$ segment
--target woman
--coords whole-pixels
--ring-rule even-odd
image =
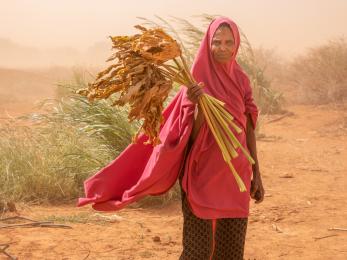
[[[227,18],[218,18],[211,23],[198,51],[192,70],[193,77],[200,83],[188,89],[187,95],[189,100],[196,104],[204,91],[201,87],[205,85],[205,92],[218,98],[227,104],[227,108],[235,118],[236,122],[245,130],[241,136],[236,135],[244,146],[248,148],[255,162],[251,170],[245,157],[241,155],[232,162],[251,193],[240,193],[231,173],[220,154],[219,148],[214,141],[206,123],[203,115],[198,105],[193,128],[188,145],[188,150],[185,164],[180,175],[180,181],[182,192],[182,208],[184,220],[183,237],[183,251],[180,259],[243,259],[244,247],[249,209],[249,194],[258,203],[262,202],[264,194],[257,156],[254,128],[255,128],[258,111],[253,101],[252,94],[248,79],[235,60],[240,41],[239,33],[236,24]],[[251,173],[253,169],[253,180],[251,183]]]
[[[253,101],[249,80],[235,60],[240,41],[237,25],[227,18],[219,18],[212,21],[197,53],[192,69],[192,73],[197,82],[203,82],[188,89],[183,85],[163,113],[164,118],[159,137],[162,143],[154,147],[142,144],[149,138],[144,135],[140,136],[138,143],[129,145],[115,160],[84,182],[86,197],[79,199],[78,207],[91,203],[94,209],[102,211],[118,211],[127,205],[148,195],[157,195],[167,192],[179,178],[182,189],[182,206],[184,218],[183,247],[181,259],[242,259],[249,207],[250,196],[259,203],[263,200],[264,192],[262,185],[256,153],[254,130],[258,114],[258,110]],[[242,134],[235,134],[243,146],[248,148],[256,163],[253,167],[253,180],[251,185],[252,168],[242,152],[232,162],[246,186],[247,192],[240,192],[233,176],[223,158],[196,102],[203,91],[225,102],[226,108],[235,118],[235,122],[244,130]]]

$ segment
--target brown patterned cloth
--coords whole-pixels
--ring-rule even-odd
[[[215,229],[215,234],[213,234],[212,221],[196,217],[191,210],[186,195],[181,186],[182,207],[183,217],[183,240],[182,238],[183,250],[179,260],[243,260],[245,240],[247,229],[248,218],[224,218],[216,220]],[[180,185],[181,185],[184,170],[182,170],[179,177]]]
[[[217,219],[216,225],[215,242],[215,247],[213,256],[212,260],[243,260],[246,232],[247,230],[248,218],[226,218],[224,219]]]
[[[182,209],[184,221],[183,228],[183,240],[182,238],[183,250],[179,260],[206,260],[210,259],[212,252],[213,235],[212,222],[211,220],[200,219],[193,214],[190,209],[185,195],[182,190]]]

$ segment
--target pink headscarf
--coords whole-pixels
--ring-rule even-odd
[[[243,153],[237,148],[239,156],[231,161],[233,165],[239,174],[246,186],[247,192],[240,192],[234,178],[225,162],[210,130],[205,122],[201,127],[189,154],[187,160],[184,171],[184,176],[182,182],[182,186],[187,195],[188,200],[192,210],[196,216],[207,219],[226,218],[234,218],[247,217],[249,213],[249,205],[250,197],[249,193],[252,174],[252,168]],[[249,113],[255,128],[259,111],[254,103],[252,95],[252,91],[248,77],[242,70],[235,58],[240,45],[240,35],[236,24],[228,18],[221,17],[212,21],[202,41],[192,68],[192,73],[197,82],[204,82],[205,86],[204,91],[224,102],[226,109],[235,117],[235,123],[239,125],[243,130],[242,134],[238,134],[232,129],[231,129],[242,145],[247,149],[246,131],[247,115]],[[211,49],[211,44],[213,36],[221,24],[226,24],[230,27],[234,37],[235,47],[235,51],[231,60],[228,64],[220,64],[215,62],[212,56]]]
[[[235,59],[240,45],[240,36],[238,28],[234,22],[227,18],[221,17],[212,21],[202,41],[194,61],[192,68],[192,73],[196,81],[204,83],[206,87],[204,88],[205,92],[225,102],[229,111],[235,116],[241,125],[245,128],[246,126],[246,118],[243,116],[244,112],[249,113],[251,116],[255,128],[258,114],[258,110],[252,98],[252,90],[247,76],[243,71]],[[231,61],[227,64],[219,64],[214,61],[211,50],[212,39],[216,31],[221,24],[227,24],[231,29],[234,39],[235,49]]]
[[[195,106],[187,97],[187,88],[183,86],[163,113],[164,121],[159,136],[162,143],[154,147],[142,144],[148,137],[141,136],[139,144],[130,144],[116,159],[85,182],[86,198],[79,198],[78,207],[92,202],[94,209],[103,211],[118,210],[129,204],[147,195],[159,195],[169,190],[176,181],[181,170],[185,170],[182,185],[193,211],[199,217],[209,219],[223,217],[248,217],[249,192],[240,193],[236,183],[228,167],[222,158],[221,153],[206,123],[203,124],[187,158],[187,164],[183,165],[186,147],[192,130]],[[245,130],[247,118],[245,114],[250,113],[255,127],[258,113],[257,108],[253,102],[251,88],[247,77],[235,60],[236,52],[231,62],[225,66],[215,63],[211,54],[210,47],[212,38],[219,25],[226,22],[232,30],[237,50],[240,43],[239,33],[236,24],[227,18],[218,18],[212,21],[202,42],[192,68],[192,73],[197,82],[205,82],[204,91],[226,103],[226,107],[235,118],[237,123]],[[231,161],[239,173],[249,191],[251,176],[251,167],[246,158],[239,151],[239,156]],[[247,148],[245,131],[237,136],[243,146]]]

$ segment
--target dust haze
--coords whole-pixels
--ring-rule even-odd
[[[35,106],[44,99],[60,99],[59,84],[66,86],[84,77],[89,79],[108,64],[104,62],[111,55],[109,35],[130,35],[136,31],[132,26],[141,22],[137,17],[144,17],[155,20],[157,15],[169,21],[173,15],[199,25],[196,15],[217,14],[229,17],[237,23],[248,38],[253,50],[254,77],[261,83],[252,87],[262,107],[280,103],[280,111],[260,114],[257,130],[257,150],[265,191],[265,200],[260,205],[251,203],[244,259],[347,259],[346,184],[347,148],[347,1],[341,0],[257,0],[143,1],[106,0],[102,1],[82,0],[67,1],[13,0],[0,2],[0,220],[20,215],[31,219],[60,222],[73,228],[67,229],[40,227],[4,229],[5,222],[0,222],[0,258],[7,253],[22,259],[87,259],[178,259],[182,249],[182,218],[181,205],[174,192],[156,198],[161,206],[146,205],[134,205],[119,212],[97,213],[91,208],[76,208],[74,192],[80,192],[85,175],[97,170],[95,164],[104,166],[117,149],[105,150],[106,144],[124,135],[123,129],[118,133],[111,127],[122,125],[113,112],[89,109],[72,103],[64,107],[41,128],[25,121],[23,127],[17,116],[32,114],[52,115],[55,108],[42,112]],[[83,122],[92,123],[99,114],[105,132],[100,141],[90,131],[80,132],[87,127]],[[57,205],[46,204],[46,193],[56,197]],[[5,202],[15,206],[16,212],[5,207]],[[74,107],[79,113],[69,118]],[[19,202],[10,200],[13,196],[19,198]],[[70,204],[62,204],[62,199],[67,200]]]
[[[54,89],[57,82],[71,78],[74,70],[84,70],[95,71],[105,66],[105,61],[111,54],[111,46],[108,36],[132,34],[136,31],[132,26],[141,22],[137,17],[156,19],[156,14],[169,21],[172,16],[180,17],[199,24],[196,15],[207,13],[228,16],[235,20],[247,37],[255,50],[260,50],[261,63],[266,67],[270,78],[276,83],[273,87],[287,92],[288,99],[292,100],[294,89],[289,87],[283,80],[283,73],[288,62],[306,53],[310,48],[321,45],[332,39],[347,36],[346,18],[347,2],[338,0],[332,1],[277,1],[273,0],[261,1],[199,1],[199,3],[183,1],[147,1],[139,6],[123,1],[104,1],[100,4],[93,1],[69,1],[65,0],[57,2],[39,0],[33,1],[22,1],[16,0],[1,3],[0,14],[0,111],[17,111],[20,104],[25,107],[29,107],[42,98],[54,97]]]

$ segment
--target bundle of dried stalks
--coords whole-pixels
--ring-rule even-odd
[[[91,101],[102,98],[106,98],[115,93],[120,93],[117,100],[112,104],[122,106],[130,104],[129,120],[144,119],[143,124],[139,130],[143,129],[145,133],[150,139],[146,142],[155,145],[160,143],[159,134],[160,125],[163,121],[162,113],[164,101],[167,97],[174,81],[188,87],[196,83],[189,71],[187,64],[181,53],[180,45],[160,28],[148,29],[138,25],[134,26],[142,32],[133,36],[119,36],[111,37],[113,47],[116,51],[108,61],[116,61],[110,67],[99,73],[94,83],[90,84],[87,89],[81,89],[77,93],[87,96]],[[233,122],[233,118],[224,107],[224,103],[207,94],[203,94],[199,102],[210,129],[214,136],[222,152],[224,158],[235,178],[241,191],[246,191],[245,185],[230,161],[238,156],[236,149],[240,149],[246,156],[250,163],[254,164],[254,161],[235,136],[231,129],[235,130],[239,134],[242,130]]]

